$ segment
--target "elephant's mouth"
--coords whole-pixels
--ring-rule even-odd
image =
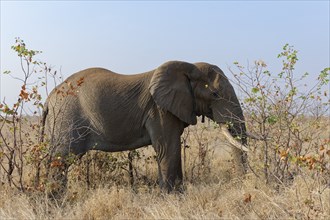
[[[222,124],[218,124],[220,125],[220,129],[221,131],[224,135],[227,141],[233,146],[241,150],[246,152],[250,150],[245,146],[236,140],[230,133],[226,125]]]

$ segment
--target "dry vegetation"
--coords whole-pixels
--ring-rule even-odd
[[[34,61],[34,56],[40,52],[26,49],[24,42],[18,38],[13,49],[20,57],[24,76],[18,102],[11,106],[0,99],[0,219],[330,219],[330,126],[328,92],[329,94],[329,68],[324,69],[319,76],[316,85],[305,93],[301,93],[295,85],[302,82],[293,78],[293,67],[297,60],[297,52],[286,45],[279,57],[283,59],[283,72],[274,77],[265,69],[266,64],[261,61],[255,63],[254,69],[248,70],[236,63],[239,72],[233,71],[233,75],[237,80],[235,84],[243,92],[242,103],[246,118],[247,129],[259,135],[263,140],[249,140],[249,173],[243,176],[236,175],[231,149],[220,134],[218,126],[212,122],[200,123],[196,126],[186,128],[182,137],[182,155],[186,190],[183,194],[177,193],[165,194],[160,192],[157,182],[157,166],[151,146],[131,152],[134,182],[130,175],[128,152],[114,153],[90,152],[70,166],[68,190],[62,199],[55,199],[47,196],[47,189],[52,188],[45,174],[50,154],[49,143],[41,141],[40,135],[40,122],[39,118],[42,102],[38,90],[47,85],[47,77],[37,86],[27,87],[29,79],[36,69],[55,80],[57,76],[46,64]],[[35,115],[27,118],[26,114]],[[31,113],[26,110],[34,109]]]
[[[219,135],[217,127],[212,124],[205,123],[194,127],[189,127],[184,133],[186,148],[185,176],[186,192],[182,194],[173,193],[168,195],[160,192],[156,183],[157,175],[157,166],[153,157],[154,153],[151,147],[138,150],[139,158],[135,157],[133,162],[135,170],[134,174],[135,180],[133,187],[131,187],[127,170],[128,166],[127,153],[113,153],[91,152],[73,166],[70,172],[70,180],[69,189],[64,199],[60,201],[53,201],[47,198],[44,193],[30,189],[24,193],[9,187],[4,183],[0,189],[1,196],[0,203],[0,219],[47,219],[51,218],[62,219],[107,219],[111,218],[120,219],[235,219],[328,219],[330,210],[330,189],[326,180],[329,176],[324,173],[313,172],[307,169],[294,177],[289,184],[265,184],[265,179],[250,172],[244,177],[235,175],[230,153],[231,149]],[[256,167],[260,160],[250,161],[251,166]],[[324,135],[329,134],[330,128],[328,124],[324,131]],[[249,153],[251,158],[258,150],[254,150]],[[33,169],[26,172],[33,173]],[[28,165],[26,169],[32,169]]]

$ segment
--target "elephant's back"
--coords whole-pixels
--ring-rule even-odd
[[[93,84],[93,86],[98,85],[102,87],[105,86],[109,86],[113,87],[120,86],[125,86],[130,84],[134,84],[137,82],[145,83],[149,83],[151,79],[154,70],[148,72],[135,74],[120,74],[104,68],[94,67],[96,68],[89,68],[78,72],[73,74],[64,81],[65,84],[69,82],[74,84],[79,82],[79,85],[88,84],[86,85]]]
[[[82,78],[87,82],[89,80],[95,80],[100,79],[98,80],[103,80],[107,78],[111,78],[113,77],[118,78],[116,77],[121,77],[121,74],[119,74],[104,68],[94,67],[96,68],[91,68],[85,69],[75,73],[68,77],[65,81],[72,82],[79,80]]]
[[[108,90],[116,89],[116,87],[123,86],[133,80],[134,81],[135,76],[140,77],[142,74],[133,75],[132,76],[119,74],[104,68],[95,67],[82,70],[73,74],[67,78],[60,84],[53,89],[48,98],[47,102],[56,97],[57,100],[59,96],[62,96],[61,100],[68,99],[78,98],[81,96],[91,95],[96,92],[97,93],[101,91]]]
[[[59,114],[59,118],[68,118],[81,117],[82,110],[81,105],[81,99],[85,97],[88,93],[93,91],[88,91],[93,87],[98,87],[96,86],[92,86],[98,83],[95,81],[104,81],[104,78],[112,78],[119,74],[117,74],[110,71],[106,69],[100,68],[90,68],[78,72],[73,74],[67,78],[60,84],[55,87],[51,92],[48,97],[46,101],[45,106],[47,105],[50,111],[48,116],[48,120],[49,120]]]

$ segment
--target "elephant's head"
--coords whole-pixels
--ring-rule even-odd
[[[230,83],[228,79],[220,68],[214,65],[206,63],[196,63],[195,66],[202,72],[203,76],[203,80],[199,80],[195,82],[192,82],[196,103],[196,115],[203,115],[208,117],[219,124],[226,124],[231,135],[232,136],[240,140],[243,145],[246,145],[246,132],[245,121],[242,109],[236,95],[233,87]]]
[[[243,113],[241,107],[234,90],[228,79],[221,70],[217,66],[206,63],[197,63],[193,64],[176,61],[172,61],[164,64],[155,70],[150,86],[151,93],[157,105],[172,113],[180,119],[188,124],[197,124],[196,116],[205,116],[220,124],[221,129],[231,144],[237,148],[236,155],[243,164],[246,171],[246,154],[242,151],[249,151],[245,146],[247,144],[246,137],[246,128]]]

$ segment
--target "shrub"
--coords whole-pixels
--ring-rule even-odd
[[[261,60],[255,62],[252,68],[246,68],[235,61],[235,70],[230,69],[234,79],[233,82],[237,87],[242,95],[242,106],[245,113],[249,131],[259,134],[262,140],[251,144],[252,152],[250,159],[250,163],[254,170],[258,173],[262,171],[266,182],[286,183],[291,181],[296,174],[310,170],[312,175],[325,178],[329,175],[329,160],[330,152],[329,148],[330,144],[329,133],[329,72],[330,68],[326,68],[322,70],[316,79],[309,79],[309,73],[299,74],[295,74],[295,67],[298,60],[298,51],[292,46],[286,44],[277,58],[282,59],[282,70],[279,74],[274,74],[269,71],[265,62]],[[310,82],[316,82],[311,85]]]

